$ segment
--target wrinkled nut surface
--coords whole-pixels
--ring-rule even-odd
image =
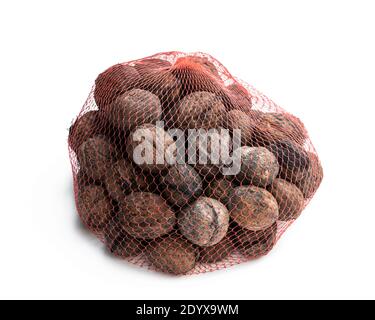
[[[198,173],[191,166],[183,164],[184,165],[176,165],[170,168],[164,177],[162,175],[161,182],[164,187],[163,194],[164,198],[172,205],[178,206],[180,209],[196,198],[202,194],[202,180]]]
[[[136,127],[146,123],[155,123],[160,120],[162,112],[161,104],[159,98],[154,94],[148,91],[139,89],[133,89],[118,96],[114,102],[104,109],[107,117],[109,121],[115,128],[126,131],[130,131]]]
[[[100,180],[105,177],[107,171],[111,168],[113,164],[116,159],[116,151],[114,147],[109,143],[105,137],[101,136],[96,136],[85,141],[80,147],[77,155],[80,166],[83,171],[90,177],[95,180]]]
[[[263,230],[269,227],[277,221],[279,213],[278,205],[276,200],[271,193],[264,189],[252,186],[241,186],[233,189],[231,193],[229,202],[227,204],[228,210],[229,208],[231,218],[240,226],[251,231],[256,231]]]
[[[193,129],[200,128],[207,129],[218,128],[223,122],[223,116],[226,111],[221,99],[213,93],[201,91],[192,93],[184,97],[176,107],[173,120],[176,127],[182,129]]]
[[[218,201],[214,199],[205,197],[201,197],[191,205],[183,209],[178,215],[178,225],[181,232],[185,237],[193,243],[200,246],[211,246],[222,240],[228,231],[229,223],[229,213],[226,207]]]
[[[180,236],[174,235],[156,241],[147,247],[147,255],[151,263],[159,270],[168,273],[178,275],[187,273],[195,267],[197,253],[193,245]]]
[[[119,220],[125,231],[130,235],[136,238],[143,239],[155,239],[170,232],[174,227],[176,220],[174,213],[166,203],[164,199],[157,195],[152,193],[140,192],[135,192],[125,197],[123,203],[121,203],[121,213],[119,217]]]
[[[267,189],[268,189],[277,201],[279,208],[279,215],[278,220],[285,221],[292,220],[298,218],[302,211],[304,202],[304,198],[302,192],[293,184],[285,180],[277,178],[273,182]]]
[[[89,111],[78,118],[69,129],[69,144],[72,149],[77,153],[80,146],[84,142],[88,139],[100,134],[103,131],[101,119],[99,111]]]
[[[263,147],[251,147],[245,146],[240,148],[241,165],[240,172],[233,177],[235,181],[240,184],[249,184],[264,187],[272,183],[278,174],[279,170],[279,166],[278,162],[276,158],[270,151]],[[236,154],[234,151],[234,155],[236,158]]]
[[[101,109],[105,109],[107,106],[112,104],[116,99],[119,96],[125,92],[134,88],[140,82],[141,78],[139,74],[135,68],[128,65],[118,64],[111,67],[99,75],[95,82],[94,98],[97,106]]]
[[[256,258],[265,255],[270,252],[275,244],[276,240],[277,230],[277,223],[275,223],[266,229],[258,231],[251,231],[246,229],[242,229],[237,236],[237,241],[240,252],[245,256],[251,258]]]
[[[271,112],[273,113],[260,113],[261,116],[254,129],[254,140],[262,145],[274,142],[276,140],[290,140],[299,145],[302,146],[307,137],[307,132],[302,122],[296,117],[288,114],[277,113]]]
[[[82,221],[91,229],[96,232],[102,231],[106,225],[111,215],[112,206],[108,198],[106,197],[104,189],[99,186],[92,185],[88,186],[84,186],[82,190],[79,190],[78,197],[78,210],[80,214]]]
[[[131,163],[124,159],[122,159],[113,164],[112,168],[108,170],[104,179],[104,183],[107,191],[110,197],[115,200],[121,202],[123,201],[124,196],[134,191],[149,191],[149,185],[146,176],[142,173],[137,173],[135,169]]]
[[[133,160],[134,163],[142,169],[159,172],[166,169],[174,164],[177,156],[177,147],[172,137],[164,130],[152,124],[145,124],[138,127],[129,135],[127,142],[127,150],[129,158]]]
[[[158,96],[164,109],[164,118],[168,118],[168,115],[165,115],[168,111],[179,99],[181,91],[181,84],[177,78],[169,71],[172,65],[170,62],[162,59],[152,58],[135,62],[135,67],[142,77],[142,80],[140,85],[140,89],[148,90]]]

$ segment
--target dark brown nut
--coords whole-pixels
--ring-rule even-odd
[[[118,96],[114,102],[103,109],[109,121],[115,128],[126,131],[131,131],[136,127],[146,123],[155,123],[160,120],[162,112],[160,101],[158,97],[149,91],[138,89],[133,89]]]
[[[150,262],[160,271],[177,275],[186,273],[190,271],[195,267],[197,252],[193,245],[183,238],[181,236],[173,235],[154,242],[147,247],[146,252]]]
[[[78,199],[77,205],[78,211],[82,220],[89,228],[95,232],[101,232],[104,228],[111,214],[112,206],[108,198],[106,197],[104,189],[99,186],[92,185],[88,186],[84,186],[83,189],[79,190]]]
[[[233,133],[234,128],[235,129],[240,130],[241,138],[241,146],[250,145],[252,140],[252,135],[254,123],[249,115],[242,111],[238,110],[232,110],[227,113],[227,119],[223,120],[226,122],[222,125]]]
[[[305,171],[307,171],[310,165],[310,159],[308,153],[301,147],[294,143],[290,141],[284,140],[274,142],[267,147],[276,157],[280,165],[281,177],[286,177],[291,174],[303,176]]]
[[[240,148],[241,156],[241,163],[240,172],[234,176],[234,179],[237,183],[246,185],[249,184],[257,186],[264,187],[272,183],[278,174],[279,170],[279,166],[278,162],[276,158],[270,151],[263,147],[249,147],[245,146]]]
[[[129,135],[127,143],[127,150],[129,158],[132,159],[135,164],[142,169],[157,172],[159,172],[166,169],[174,164],[177,156],[177,147],[172,137],[164,130],[152,124],[145,124],[138,127]]]
[[[69,129],[69,145],[73,151],[77,153],[80,146],[84,142],[88,139],[100,134],[104,131],[104,124],[101,119],[99,111],[89,111],[78,118]]]
[[[320,162],[318,158],[314,153],[308,152],[308,154],[310,161],[308,169],[304,171],[304,173],[300,179],[291,179],[302,192],[305,199],[310,199],[319,187],[323,178],[323,170]]]
[[[230,200],[227,204],[232,219],[240,226],[251,231],[256,231],[263,230],[269,227],[278,220],[279,211],[277,202],[270,192],[262,188],[251,186],[239,186],[241,187],[234,188],[230,196]]]
[[[231,183],[229,180],[225,179],[220,179],[216,180],[213,180],[209,182],[205,190],[206,196],[217,200],[226,205],[229,200],[230,194],[230,193],[233,188]]]
[[[179,229],[184,236],[193,243],[200,246],[211,246],[221,241],[227,233],[229,225],[229,213],[226,207],[218,201],[214,199],[205,197],[201,197],[192,204],[182,210],[178,215],[178,223]]]
[[[227,87],[228,91],[228,96],[229,96],[233,106],[233,108],[239,110],[243,112],[248,113],[251,108],[252,108],[252,104],[251,97],[247,89],[237,82],[235,82]]]
[[[109,105],[116,100],[116,98],[125,92],[132,89],[136,87],[138,82],[140,81],[140,75],[134,67],[128,65],[118,64],[111,67],[99,75],[95,82],[94,98],[97,105],[100,109],[104,108]]]
[[[274,246],[276,242],[277,230],[277,223],[275,223],[268,228],[264,230],[256,231],[251,231],[243,229],[239,232],[237,236],[238,240],[237,241],[238,247],[240,251],[245,257],[252,258],[256,258],[265,255],[271,251]]]
[[[137,256],[142,253],[144,248],[144,244],[138,239],[132,237],[125,232],[122,227],[117,220],[113,219],[107,225],[104,232],[105,234],[105,243],[110,252],[119,257],[124,258],[130,257]]]
[[[151,183],[148,182],[145,174],[137,172],[131,163],[123,159],[121,159],[114,164],[112,168],[107,172],[104,182],[107,191],[110,197],[118,202],[122,202],[125,195],[129,194],[134,191],[151,191]]]
[[[163,194],[164,198],[172,205],[182,208],[190,202],[195,199],[202,194],[202,181],[198,173],[191,166],[187,165],[177,165],[172,167],[168,170],[167,174],[161,178],[161,182],[164,187]]]
[[[277,201],[279,208],[279,216],[278,220],[285,221],[292,220],[298,218],[302,211],[304,203],[304,198],[302,192],[293,184],[285,180],[277,178],[273,182],[267,189],[268,189]]]
[[[175,127],[181,129],[195,129],[202,128],[204,129],[219,128],[223,121],[223,116],[226,111],[221,99],[214,94],[213,93],[201,91],[192,93],[183,98],[173,111],[174,113],[173,119]]]
[[[90,177],[95,180],[100,180],[105,177],[106,173],[112,166],[117,156],[115,148],[102,136],[96,136],[85,141],[80,147],[78,151],[78,159],[81,169]]]
[[[302,146],[304,142],[307,137],[307,132],[301,120],[294,116],[290,114],[274,113],[263,113],[259,121],[256,125],[254,129],[254,141],[259,144],[264,146],[277,140],[290,140]]]
[[[119,217],[120,222],[126,232],[133,237],[143,239],[155,239],[170,232],[174,227],[176,220],[174,213],[166,203],[164,199],[155,194],[143,192],[135,192],[126,196],[121,206],[121,213]]]
[[[200,247],[199,261],[205,263],[215,263],[223,260],[229,256],[235,251],[235,247],[232,241],[228,235],[226,235],[220,242],[212,246],[208,247]]]

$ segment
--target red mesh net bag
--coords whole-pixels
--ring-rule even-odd
[[[190,274],[216,270],[266,255],[273,247],[286,228],[297,219],[320,185],[323,175],[321,164],[302,121],[286,112],[254,88],[232,76],[223,65],[209,55],[201,53],[186,54],[179,52],[170,52],[112,66],[98,76],[86,102],[69,131],[69,153],[73,171],[76,206],[81,220],[106,246],[115,255],[136,264],[172,274]]]

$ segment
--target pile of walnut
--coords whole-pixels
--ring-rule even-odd
[[[158,270],[175,274],[184,274],[190,272],[199,264],[216,264],[235,256],[249,259],[267,254],[275,244],[279,225],[297,218],[307,202],[316,191],[323,177],[322,167],[315,153],[308,151],[304,144],[308,138],[306,130],[300,120],[285,112],[273,112],[255,107],[254,99],[246,88],[236,81],[223,81],[225,69],[215,60],[203,55],[184,55],[173,60],[173,64],[166,59],[148,58],[125,64],[115,65],[98,76],[92,96],[70,129],[69,142],[72,158],[78,212],[85,225],[96,234],[101,236],[112,253],[123,258],[142,256]],[[238,174],[230,176],[223,175],[223,164],[180,164],[156,163],[137,165],[133,160],[133,152],[137,145],[133,138],[135,131],[143,127],[156,135],[156,121],[165,121],[165,130],[176,128],[183,130],[221,128],[241,130],[241,166]],[[172,146],[175,141],[166,130],[163,137],[166,148]]]

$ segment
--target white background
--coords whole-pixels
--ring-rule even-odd
[[[374,144],[375,46],[374,37],[375,25],[373,1],[185,1],[36,1],[2,1],[0,5],[0,117],[1,121],[0,232],[0,298],[77,298],[162,299],[195,298],[199,299],[326,298],[375,298],[375,247]],[[325,173],[323,184],[302,216],[284,235],[273,251],[265,258],[217,272],[189,277],[170,277],[136,267],[110,257],[99,242],[80,227],[73,201],[71,173],[66,140],[70,123],[80,110],[98,73],[115,63],[143,57],[154,53],[171,50],[208,52],[223,63],[231,73],[255,86],[284,108],[300,117],[304,121],[322,161]]]

